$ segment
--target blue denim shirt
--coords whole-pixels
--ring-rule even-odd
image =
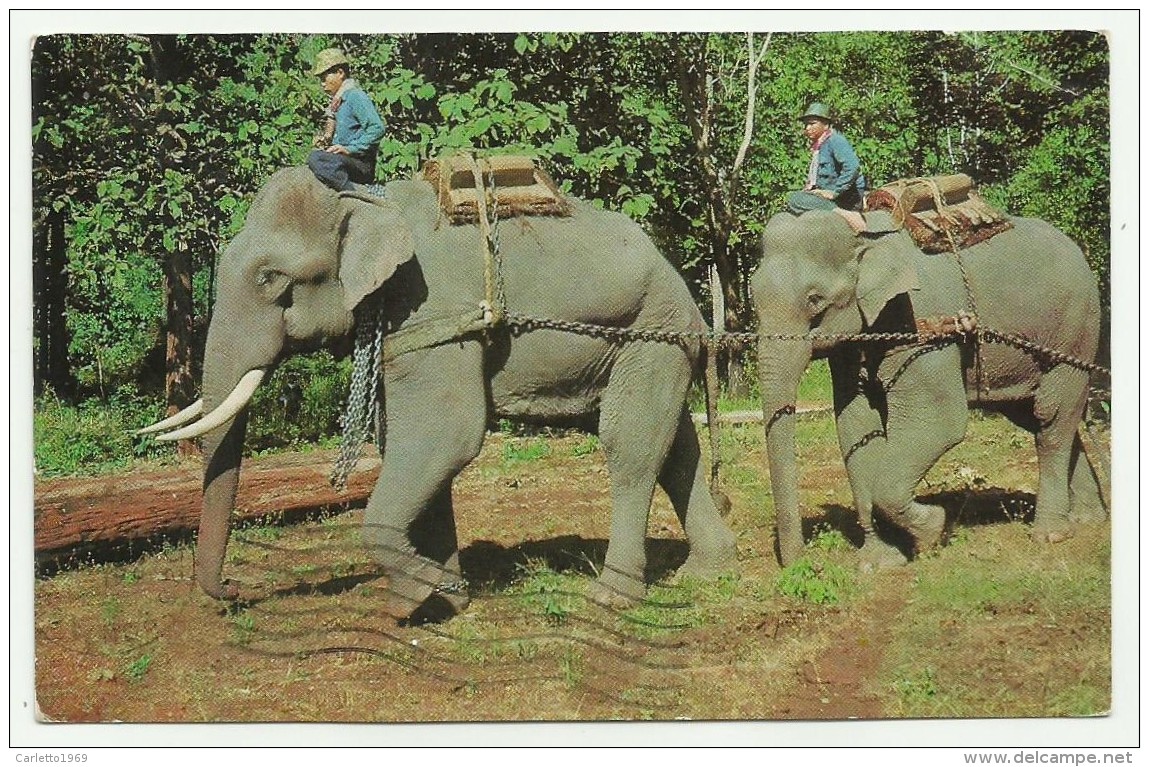
[[[345,146],[352,156],[373,159],[377,153],[378,147],[385,131],[385,127],[369,96],[361,89],[354,87],[347,90],[335,115],[335,130],[332,140],[333,144]]]
[[[836,198],[854,187],[860,195],[864,190],[864,181],[860,172],[860,160],[847,139],[835,130],[821,146],[818,151],[818,162],[816,188],[831,191]]]

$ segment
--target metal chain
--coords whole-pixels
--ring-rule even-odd
[[[968,310],[973,317],[979,317],[973,290],[965,265],[952,231],[942,223],[942,226],[951,247],[952,253],[959,269],[965,291]],[[975,386],[979,401],[983,390],[988,394],[988,390],[983,387],[983,363],[981,349],[981,336],[979,332],[975,338],[974,362]]]
[[[356,310],[357,328],[350,389],[344,413],[341,419],[343,431],[339,454],[330,477],[331,484],[340,490],[345,489],[348,477],[362,455],[363,445],[374,431],[382,454],[383,424],[382,412],[379,407],[378,388],[381,384],[382,368],[382,344],[385,327],[382,302],[376,297],[368,297]]]
[[[840,343],[875,343],[895,345],[916,345],[937,343],[944,340],[959,341],[973,336],[980,340],[1012,346],[1057,364],[1065,364],[1092,372],[1109,374],[1109,370],[1097,364],[1085,362],[1062,352],[1036,343],[1016,334],[1009,334],[979,327],[971,333],[955,330],[931,334],[878,332],[842,334],[758,334],[745,332],[714,334],[702,332],[644,330],[606,326],[580,322],[541,318],[512,312],[507,315],[508,324],[517,332],[542,329],[556,330],[621,342],[640,341],[672,344],[682,346],[696,343],[723,346],[751,345],[762,339],[776,341],[818,341]]]

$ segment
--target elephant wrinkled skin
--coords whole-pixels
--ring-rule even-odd
[[[599,434],[609,470],[613,505],[606,561],[593,595],[601,601],[629,603],[644,596],[646,524],[656,481],[665,489],[689,538],[690,554],[682,570],[712,576],[734,565],[734,536],[718,515],[705,480],[697,437],[685,405],[700,350],[699,344],[612,340],[547,329],[514,332],[503,326],[397,356],[386,364],[381,388],[387,429],[381,471],[365,512],[365,536],[389,577],[389,612],[406,618],[436,594],[455,612],[468,602],[459,589],[459,553],[451,495],[452,479],[479,453],[487,425],[498,418],[584,427]],[[251,371],[269,372],[285,355],[338,343],[353,333],[355,308],[367,295],[381,296],[389,332],[477,309],[485,296],[483,247],[476,226],[451,226],[439,216],[435,191],[421,180],[390,183],[382,204],[329,191],[304,168],[279,171],[255,198],[244,227],[222,256],[204,360],[203,411],[209,415]],[[511,310],[538,317],[642,330],[704,332],[706,326],[682,279],[634,222],[577,201],[569,218],[515,218],[500,222],[499,240],[507,305]],[[205,436],[204,506],[199,530],[196,575],[202,589],[217,597],[234,597],[236,588],[221,579],[247,416],[246,404]]]
[[[1102,518],[1106,514],[1097,477],[1088,463],[1078,432],[1088,394],[1088,371],[1069,363],[1050,364],[1013,346],[995,343],[953,342],[922,346],[863,344],[829,336],[867,332],[914,333],[916,319],[953,317],[974,308],[979,327],[1021,336],[1082,362],[1092,363],[1097,352],[1100,318],[1098,286],[1079,248],[1047,222],[1016,217],[1010,230],[955,254],[926,255],[917,249],[906,232],[891,232],[888,213],[866,214],[871,231],[856,237],[843,219],[834,213],[815,211],[798,217],[783,213],[771,219],[764,232],[762,260],[751,281],[759,325],[759,371],[780,558],[787,565],[802,556],[803,542],[798,502],[794,436],[794,406],[799,379],[813,356],[830,358],[838,436],[865,541],[861,558],[867,566],[903,564],[905,553],[874,536],[874,510],[913,536],[910,554],[937,544],[944,533],[944,511],[914,500],[914,490],[941,455],[964,438],[970,405],[998,412],[1034,434],[1039,466],[1039,483],[1032,537],[1053,542],[1071,535],[1071,521]]]

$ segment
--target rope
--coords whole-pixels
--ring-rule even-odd
[[[488,174],[488,182],[484,183],[483,173],[474,154],[468,155],[475,186],[478,222],[483,242],[485,297],[484,313],[488,324],[494,326],[502,323],[506,314],[505,298],[502,287],[502,276],[497,229],[498,225],[498,202],[495,187],[495,177],[492,169]],[[488,208],[488,195],[490,196],[494,206]],[[490,216],[493,213],[496,226],[492,227]]]

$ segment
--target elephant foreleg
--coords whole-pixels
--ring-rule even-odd
[[[459,566],[458,542],[451,498],[452,480],[481,450],[486,424],[486,400],[481,369],[481,350],[475,342],[420,351],[401,358],[389,372],[385,388],[387,437],[380,474],[365,513],[365,538],[388,575],[388,612],[401,619],[409,616],[433,594],[438,594],[452,612],[467,604]]]
[[[886,438],[872,486],[872,503],[886,518],[911,534],[913,551],[919,553],[939,543],[945,529],[945,512],[941,507],[917,502],[914,497],[916,489],[928,471],[946,451],[964,439],[968,420],[968,409],[958,346],[952,345],[936,349],[921,348],[892,355],[881,362],[879,372],[886,394]]]
[[[833,356],[830,360],[838,438],[852,492],[859,525],[863,532],[863,545],[859,553],[860,566],[865,570],[882,569],[904,565],[908,560],[898,549],[878,536],[873,517],[873,484],[881,478],[886,438],[883,411],[885,406],[884,397],[867,395],[867,386],[857,352],[848,351]]]

